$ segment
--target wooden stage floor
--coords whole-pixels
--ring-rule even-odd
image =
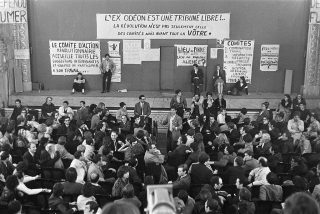
[[[125,102],[130,110],[138,101],[139,95],[144,94],[152,109],[168,109],[171,98],[174,94],[174,92],[144,91],[129,91],[125,93],[119,92],[100,93],[100,91],[90,91],[83,95],[80,93],[71,94],[71,91],[63,90],[45,90],[43,91],[35,91],[16,93],[10,96],[9,101],[9,106],[14,106],[14,99],[21,99],[23,105],[32,106],[40,106],[44,103],[47,96],[53,97],[53,102],[56,106],[60,106],[64,100],[68,100],[71,107],[78,107],[81,100],[85,101],[87,105],[94,103],[104,102],[106,106],[112,109],[118,108],[120,102]],[[283,94],[277,93],[249,93],[249,95],[238,96],[224,95],[227,102],[227,109],[240,109],[244,107],[248,109],[260,109],[261,103],[268,101],[270,104],[270,108],[276,108],[278,104],[283,97]],[[307,99],[307,108],[311,109],[317,107],[320,101],[320,97],[316,98]],[[192,94],[191,92],[184,92],[184,95],[187,99],[188,106],[190,106]]]

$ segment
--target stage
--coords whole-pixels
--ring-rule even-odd
[[[79,93],[71,94],[71,91],[61,90],[44,90],[42,91],[35,91],[16,93],[10,96],[9,101],[9,106],[12,107],[16,99],[20,99],[22,101],[22,105],[26,106],[39,107],[45,102],[46,97],[51,96],[56,107],[57,106],[61,106],[63,101],[68,100],[71,107],[79,107],[79,102],[83,99],[86,103],[86,105],[97,104],[100,102],[104,102],[108,108],[114,110],[119,108],[119,102],[125,102],[128,109],[133,109],[134,105],[139,101],[138,97],[143,93],[146,97],[146,101],[150,103],[151,108],[157,110],[168,110],[171,98],[174,96],[174,92],[144,91],[113,92],[105,93],[100,93],[100,91],[89,91],[84,94]],[[278,104],[283,97],[283,94],[277,93],[249,93],[249,95],[237,96],[225,95],[224,97],[227,103],[227,109],[234,110],[238,110],[245,107],[249,110],[255,111],[260,109],[261,103],[266,101],[270,103],[270,108],[273,109],[277,108]],[[318,98],[314,98],[306,99],[307,103],[307,108],[310,109],[317,107],[320,101],[320,97]],[[188,106],[190,106],[192,96],[192,92],[183,92],[183,96],[186,97]],[[206,96],[203,92],[202,95]],[[215,99],[216,95],[214,95]]]

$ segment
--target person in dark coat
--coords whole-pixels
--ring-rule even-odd
[[[24,108],[21,104],[21,100],[20,99],[16,99],[15,101],[15,105],[11,116],[10,119],[11,120],[17,121],[16,120],[17,118],[21,113]]]
[[[80,195],[83,185],[79,183],[76,183],[77,175],[76,169],[72,167],[69,167],[66,172],[66,181],[62,183],[64,188],[64,192],[65,194],[69,194]]]
[[[193,64],[193,68],[191,72],[191,82],[194,88],[194,94],[200,93],[200,85],[204,84],[203,83],[203,73],[202,69],[199,69],[197,64]]]
[[[246,176],[245,175],[245,171],[243,167],[242,168],[243,162],[243,158],[238,156],[238,157],[235,158],[234,162],[234,166],[228,168],[223,174],[223,179],[225,184],[235,184],[237,179],[245,180]]]
[[[28,150],[23,156],[23,161],[26,167],[25,174],[31,176],[36,176],[39,172],[39,170],[40,166],[38,161],[35,157],[36,150],[37,148],[35,143],[30,143],[29,146]]]
[[[208,160],[209,162],[209,157],[205,152],[201,152],[199,156],[199,163],[195,163],[190,166],[189,173],[191,177],[191,180],[192,184],[206,184],[210,183],[210,180],[213,175],[213,173],[205,164]]]
[[[64,186],[60,183],[56,183],[53,187],[52,195],[50,196],[48,201],[49,205],[49,208],[54,210],[58,210],[63,214],[71,214],[78,210],[77,209],[76,207],[71,208],[70,204],[69,203],[64,201],[62,197],[62,196],[64,192]]]
[[[42,106],[41,111],[41,117],[44,119],[53,118],[54,115],[53,114],[55,111],[55,107],[53,103],[52,102],[53,98],[52,97],[48,97],[47,96],[46,101]]]
[[[248,86],[247,84],[244,76],[241,76],[239,80],[236,82],[232,88],[232,91],[233,95],[240,95],[244,94],[248,95]]]

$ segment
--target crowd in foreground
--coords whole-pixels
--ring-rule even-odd
[[[41,109],[41,117],[24,107],[20,100],[16,100],[16,105],[10,118],[0,114],[0,205],[12,213],[20,213],[36,206],[41,210],[54,210],[61,213],[143,213],[148,204],[147,197],[147,186],[155,184],[172,184],[172,193],[177,213],[194,214],[211,213],[237,213],[241,214],[266,213],[319,213],[320,193],[320,126],[317,109],[310,111],[301,95],[292,100],[289,95],[285,95],[276,109],[270,110],[268,102],[262,103],[261,111],[253,118],[248,117],[246,108],[242,109],[236,117],[231,118],[226,109],[226,102],[221,95],[215,100],[210,92],[204,97],[197,94],[193,97],[189,109],[181,91],[177,90],[170,103],[170,112],[165,120],[158,122],[168,126],[166,142],[167,152],[158,150],[161,139],[157,133],[157,123],[151,119],[152,115],[151,108],[144,95],[139,96],[139,101],[134,108],[134,115],[129,116],[125,103],[121,102],[116,115],[111,114],[104,103],[86,105],[85,101],[80,101],[80,108],[72,109],[66,100],[61,107],[56,108],[51,97],[47,98]]]

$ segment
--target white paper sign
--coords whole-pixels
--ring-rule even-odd
[[[150,49],[151,47],[151,40],[149,39],[144,39],[144,49]]]
[[[230,13],[204,14],[197,13],[199,14],[96,14],[97,22],[97,39],[142,39],[146,38],[151,39],[222,39],[229,38]]]
[[[101,59],[100,58],[100,41],[64,41],[49,41],[51,67],[52,75],[76,75],[79,71],[85,75],[96,75],[101,74],[99,67]]]
[[[160,61],[160,48],[156,49],[141,49],[141,60],[144,61]]]
[[[260,70],[263,71],[277,71],[278,69],[279,48],[279,45],[261,45],[261,51],[260,66]]]
[[[111,57],[120,57],[119,49],[120,43],[119,41],[108,41],[108,52]]]
[[[112,75],[111,82],[121,82],[121,58],[111,58],[111,59],[115,64],[116,68]]]
[[[141,44],[141,40],[123,40],[123,64],[141,64]]]
[[[244,76],[247,82],[251,84],[252,66],[254,47],[254,40],[226,40],[224,43],[224,69],[226,72],[226,82],[229,83],[234,83],[241,77],[239,76]]]
[[[177,48],[177,66],[192,66],[193,64],[197,64],[200,66],[205,66],[207,61],[207,45],[175,45]]]
[[[26,23],[28,22],[27,17],[27,0],[0,0],[0,24],[13,24]]]
[[[218,48],[210,48],[210,58],[215,59],[217,58],[218,52]]]
[[[14,55],[15,59],[30,59],[30,56],[29,49],[14,49]]]

